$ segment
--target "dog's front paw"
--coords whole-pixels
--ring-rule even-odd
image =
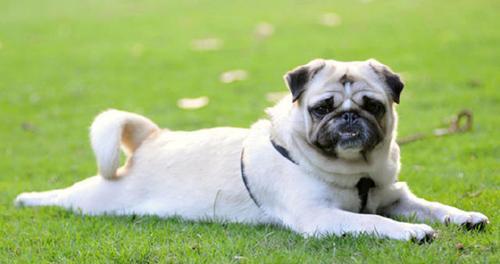
[[[445,215],[443,221],[446,225],[451,223],[463,226],[468,230],[483,230],[489,222],[488,218],[484,215],[480,213],[476,212],[456,212],[458,213],[453,213]]]
[[[425,224],[418,224],[402,223],[397,227],[392,227],[386,235],[387,237],[400,240],[411,241],[409,240],[419,243],[424,243],[433,241],[436,237],[436,233],[433,228]]]

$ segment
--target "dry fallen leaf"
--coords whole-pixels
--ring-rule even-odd
[[[287,95],[288,95],[288,92],[283,92],[285,91],[281,92],[270,92],[266,94],[266,100],[272,103],[276,103],[281,100],[281,99]]]
[[[477,88],[482,86],[483,84],[482,80],[478,79],[470,79],[467,83],[470,87]]]
[[[39,102],[40,102],[41,98],[38,94],[34,93],[32,93],[29,97],[29,101],[31,104],[35,104]]]
[[[223,44],[223,41],[217,38],[207,38],[203,39],[196,39],[191,42],[191,46],[193,50],[202,51],[206,51],[217,50],[221,48]]]
[[[235,258],[234,259],[239,261],[242,260],[246,260],[249,258],[242,256],[237,255],[233,257]]]
[[[220,76],[220,81],[224,83],[230,83],[247,79],[248,75],[248,73],[244,70],[240,69],[236,69],[236,70],[227,71],[222,73]]]
[[[480,190],[473,192],[469,192],[462,196],[471,197],[477,197],[481,195],[483,191],[481,190]]]
[[[198,109],[203,107],[207,105],[209,101],[209,98],[205,96],[201,96],[203,97],[193,98],[183,98],[178,100],[177,104],[179,108],[184,109],[190,109],[188,110],[194,109]]]
[[[264,39],[269,37],[273,35],[274,31],[274,26],[271,24],[266,22],[262,22],[258,24],[257,25],[255,29],[255,33],[254,33],[257,39]]]
[[[332,27],[337,26],[341,24],[341,17],[338,15],[334,13],[326,13],[322,15],[320,19],[320,24],[324,25],[325,26]]]
[[[130,54],[134,57],[139,57],[143,54],[144,50],[144,45],[141,43],[135,43],[135,44],[131,46],[130,50]]]
[[[25,131],[31,132],[35,132],[37,129],[37,127],[33,124],[29,122],[24,122],[21,124],[21,128]]]

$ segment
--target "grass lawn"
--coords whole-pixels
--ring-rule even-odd
[[[75,1],[1,0],[0,5],[0,262],[65,262],[88,263],[102,262],[245,263],[366,263],[499,263],[500,147],[500,20],[498,16],[500,0],[454,1],[411,0],[337,1],[201,1]],[[416,142],[402,147],[403,168],[400,178],[409,183],[415,193],[425,198],[484,213],[490,218],[491,224],[485,232],[465,232],[459,228],[433,224],[440,236],[434,243],[425,245],[363,237],[305,239],[287,230],[271,226],[248,226],[236,224],[198,223],[152,217],[89,217],[73,214],[57,208],[15,208],[11,202],[21,191],[42,190],[64,187],[95,174],[96,166],[88,138],[88,127],[96,113],[108,108],[116,108],[143,114],[165,127],[188,130],[214,126],[247,126],[264,115],[263,109],[272,104],[265,99],[268,92],[286,91],[281,76],[288,70],[315,57],[334,58],[340,60],[362,60],[373,57],[389,65],[404,76],[407,85],[401,99],[399,136],[432,130],[463,107],[474,111],[474,130],[470,133]],[[178,98],[208,96],[211,102],[204,108],[189,111],[177,108]],[[196,51],[191,48],[192,39],[220,38],[224,45],[215,51]],[[230,69],[245,69],[249,74],[247,80],[226,84],[220,82],[219,74]],[[255,38],[255,26],[263,21],[274,25],[274,34],[264,39]],[[336,13],[341,19],[333,27],[318,23],[324,13]]]

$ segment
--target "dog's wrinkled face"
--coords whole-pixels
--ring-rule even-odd
[[[388,137],[392,135],[395,119],[392,106],[393,102],[399,103],[399,96],[403,86],[398,76],[390,71],[387,67],[374,60],[362,62],[340,62],[328,60],[314,60],[308,64],[300,67],[288,73],[285,78],[290,89],[296,106],[301,108],[304,114],[304,136],[310,145],[329,157],[351,159],[363,158]]]

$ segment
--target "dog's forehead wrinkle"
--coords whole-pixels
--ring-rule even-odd
[[[377,100],[383,103],[385,102],[385,98],[379,91],[367,89],[355,90],[351,88],[347,88],[347,91],[331,90],[324,91],[323,93],[315,95],[311,95],[308,102],[308,106],[313,107],[328,99],[333,97],[333,102],[336,107],[340,107],[344,110],[353,109],[360,106],[364,103],[364,96],[372,99]]]
[[[385,103],[386,101],[385,96],[379,92],[378,91],[370,90],[359,90],[361,91],[357,91],[352,94],[351,99],[359,104],[363,104],[364,102],[364,98],[366,97],[374,100],[382,102],[380,103]]]
[[[347,62],[345,63],[339,62],[336,63],[340,63],[339,69],[335,75],[336,79],[337,82],[341,82],[342,78],[348,78],[351,82],[351,86],[352,90],[356,90],[360,85],[364,84],[365,86],[369,86],[372,90],[376,90],[382,93],[386,92],[380,82],[381,82],[379,78],[371,71],[369,66],[367,66],[365,62]]]
[[[335,98],[335,95],[342,95],[337,91],[325,91],[324,93],[317,95],[315,95],[311,96],[310,103],[311,106],[315,105],[322,101],[330,98],[333,97]]]
[[[325,83],[339,83],[339,80],[347,73],[347,69],[344,63],[340,62],[333,61],[329,60],[331,61],[327,61],[327,66],[322,72],[322,76],[324,79]]]

